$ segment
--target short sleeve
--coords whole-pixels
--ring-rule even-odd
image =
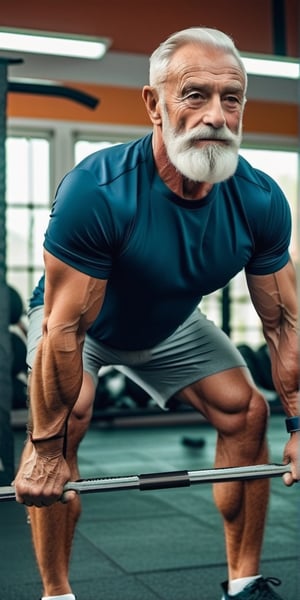
[[[57,191],[45,237],[44,248],[59,259],[78,270],[94,277],[107,280],[111,272],[113,256],[116,249],[113,232],[114,233],[113,220],[109,204],[106,197],[101,195],[101,191],[92,174],[85,169],[75,169],[65,176]]]
[[[267,181],[269,186],[269,192],[263,209],[258,215],[253,228],[254,234],[254,253],[246,268],[246,272],[252,274],[263,275],[278,271],[286,265],[289,259],[289,248],[291,236],[291,213],[289,204],[280,187],[271,178],[264,176]]]

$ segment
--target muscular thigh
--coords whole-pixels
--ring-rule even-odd
[[[261,397],[254,386],[247,368],[241,367],[238,367],[222,371],[204,378],[181,390],[177,396],[182,401],[191,405],[202,413],[218,430],[228,433],[235,431],[239,423],[243,421],[249,409],[253,396]]]

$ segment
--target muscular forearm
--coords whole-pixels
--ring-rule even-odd
[[[273,382],[282,402],[285,411],[288,416],[299,414],[299,353],[297,323],[297,306],[295,272],[292,264],[290,261],[284,268],[277,272],[266,276],[258,276],[248,275],[248,284],[253,303],[262,321],[264,333],[270,352]]]
[[[82,340],[70,329],[56,328],[55,331],[46,332],[38,349],[31,378],[30,391],[31,423],[33,441],[64,436],[68,416],[79,394],[82,380],[82,369],[81,352]]]
[[[279,328],[271,330],[264,328],[264,333],[270,352],[272,371],[272,376],[275,388],[280,398],[287,416],[299,415],[299,369],[298,346],[298,337],[295,327],[289,323],[283,322]]]

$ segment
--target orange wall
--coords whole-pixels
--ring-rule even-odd
[[[91,123],[100,123],[145,126],[151,126],[142,99],[140,90],[131,88],[121,88],[110,86],[80,85],[80,90],[100,99],[99,105],[94,109],[87,108],[67,99],[46,97],[34,95],[17,93],[8,93],[7,106],[7,117],[14,117],[76,121]],[[246,107],[244,122],[244,131],[248,133],[271,134],[289,136],[298,136],[298,109],[296,104],[286,104],[249,100]],[[78,89],[78,84],[73,86]]]
[[[273,53],[274,47],[272,16],[274,0],[231,0],[229,4],[223,0],[215,0],[209,3],[196,0],[180,3],[173,0],[152,0],[151,4],[138,0],[112,0],[108,2],[89,0],[75,6],[74,0],[53,0],[49,3],[38,0],[16,0],[1,4],[1,25],[108,36],[112,38],[112,50],[148,54],[171,32],[194,25],[204,25],[221,29],[232,35],[240,51]],[[138,89],[91,84],[87,85],[71,82],[67,84],[100,98],[102,103],[93,111],[67,99],[51,98],[22,94],[8,94],[8,116],[99,123],[146,126],[150,124]],[[256,101],[248,100],[245,113],[244,130],[250,133],[298,136],[298,112],[296,104]],[[300,4],[299,0],[284,0],[287,55],[298,57],[300,48],[299,31]]]
[[[74,0],[54,0],[42,2],[38,0],[14,0],[10,2],[1,0],[1,25],[5,26],[106,36],[113,40],[112,50],[148,54],[168,35],[177,30],[197,25],[202,25],[221,29],[233,37],[239,49],[243,51],[272,54],[274,50],[273,30],[272,23],[273,0],[215,0],[211,2],[192,0],[185,2],[170,0],[153,0],[149,3],[142,0],[86,0],[81,3],[74,3]],[[284,0],[287,54],[296,58],[299,54],[299,0]]]

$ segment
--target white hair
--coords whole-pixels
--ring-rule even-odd
[[[163,83],[166,78],[169,64],[175,51],[182,46],[188,43],[196,43],[203,46],[207,46],[219,49],[234,56],[244,76],[245,82],[245,92],[247,87],[247,75],[244,64],[236,47],[231,37],[216,29],[201,27],[194,27],[179,31],[173,34],[160,44],[150,57],[150,66],[149,81],[150,85],[156,87]]]

